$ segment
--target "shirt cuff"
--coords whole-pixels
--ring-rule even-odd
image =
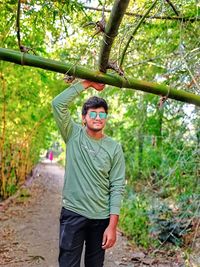
[[[118,207],[110,207],[110,214],[112,214],[119,215],[120,213],[120,208]]]
[[[78,82],[80,83],[76,83],[74,86],[75,90],[76,90],[77,94],[79,94],[83,91],[84,91],[85,88],[84,87],[82,84],[82,82]]]

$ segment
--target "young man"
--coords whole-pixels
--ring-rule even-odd
[[[57,96],[52,102],[54,117],[67,147],[65,175],[64,181],[62,207],[60,219],[60,240],[59,267],[80,267],[81,253],[85,241],[85,267],[103,267],[105,249],[112,247],[116,240],[116,230],[119,214],[121,197],[124,186],[125,167],[123,153],[120,145],[112,139],[104,134],[103,130],[106,124],[108,109],[107,103],[104,99],[97,97],[92,97],[83,105],[82,112],[82,121],[84,126],[76,124],[72,119],[69,112],[69,107],[75,97],[76,97],[89,87],[93,87],[98,91],[102,91],[105,85],[85,80],[70,87]]]

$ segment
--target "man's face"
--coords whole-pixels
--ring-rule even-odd
[[[103,130],[103,129],[105,126],[106,122],[105,113],[105,109],[102,107],[98,107],[100,108],[92,108],[88,109],[87,114],[84,116],[82,116],[83,123],[85,124],[87,128],[93,131],[97,132]]]

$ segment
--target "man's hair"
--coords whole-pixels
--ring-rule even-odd
[[[97,108],[102,107],[104,108],[106,113],[108,113],[108,105],[106,101],[102,98],[96,96],[92,96],[94,97],[90,97],[83,105],[82,110],[82,115],[86,115],[88,110],[88,109],[92,108],[96,109]]]

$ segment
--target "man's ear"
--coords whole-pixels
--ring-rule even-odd
[[[86,124],[86,122],[85,115],[82,115],[82,125],[85,126]]]

